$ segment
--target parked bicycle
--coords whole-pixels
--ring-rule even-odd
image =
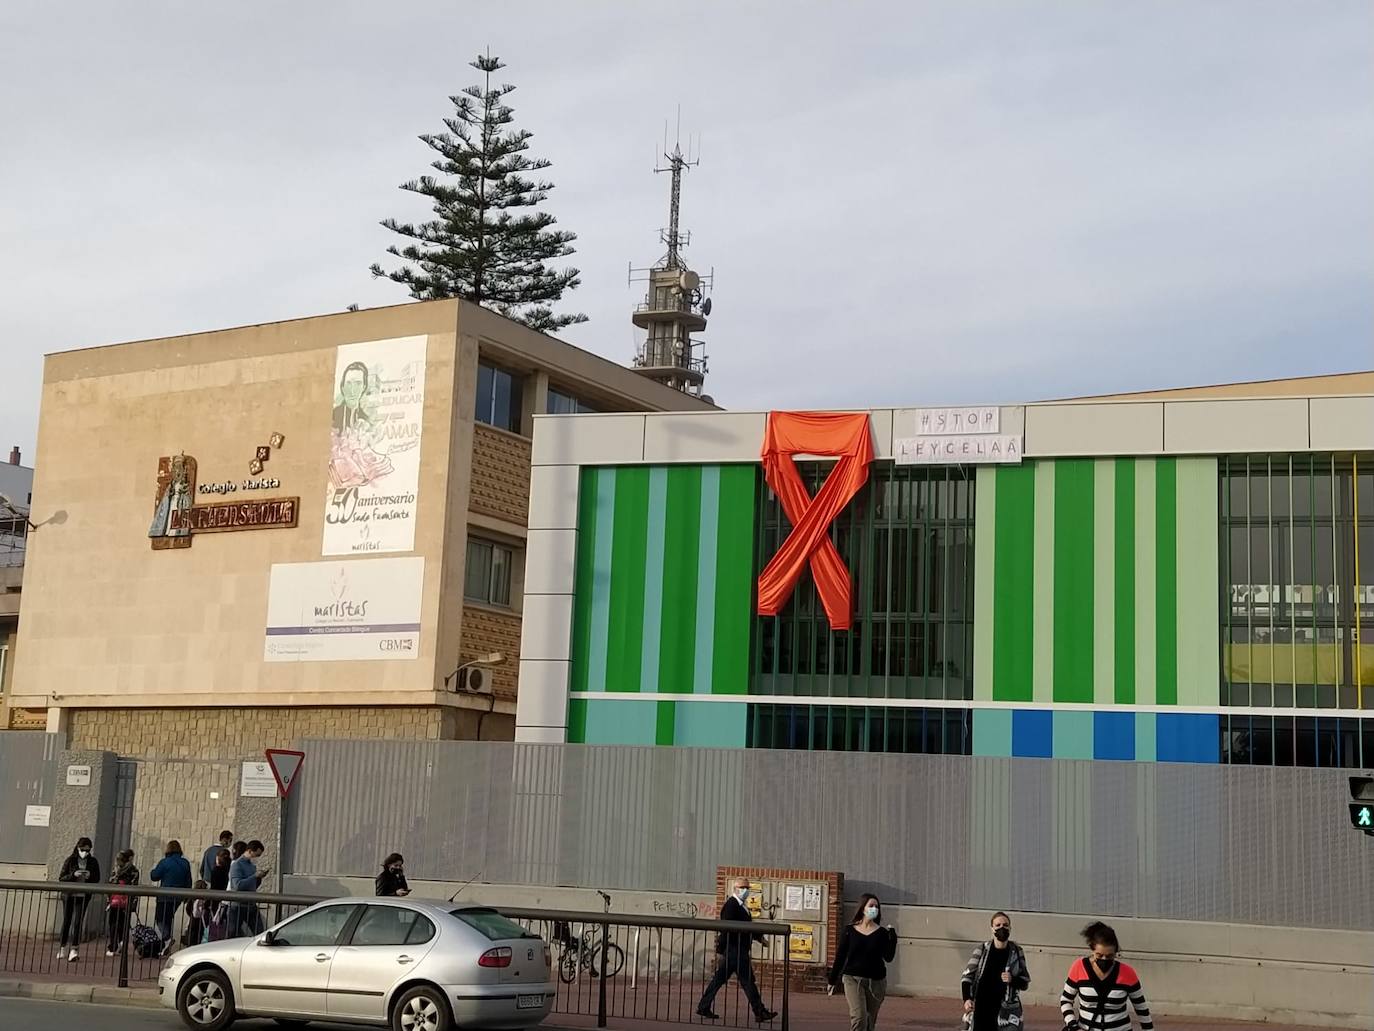
[[[581,971],[588,970],[593,977],[600,976],[603,967],[601,932],[599,925],[585,928],[579,936],[574,936],[570,925],[562,921],[555,921],[552,936],[559,951],[558,966],[560,980],[568,984],[574,983]],[[626,954],[618,944],[607,941],[605,948],[604,970],[607,977],[615,976],[624,968]],[[602,899],[603,913],[610,913],[611,897],[598,889],[597,894]]]

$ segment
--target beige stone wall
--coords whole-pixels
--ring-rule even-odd
[[[463,608],[463,629],[460,661],[467,661],[484,654],[499,652],[504,656],[503,662],[492,669],[492,681],[497,700],[514,700],[516,696],[516,678],[519,662],[521,619],[517,614],[497,610],[487,606],[468,604]]]
[[[474,441],[472,461],[470,506],[473,511],[505,520],[523,527],[527,524],[531,459],[531,443],[528,439],[478,424],[474,428]]]
[[[161,857],[168,840],[178,840],[197,877],[201,852],[225,829],[234,829],[239,792],[240,767],[237,761],[184,761],[140,762],[137,772],[130,845],[136,852],[136,861],[146,881],[151,870]]]
[[[311,707],[144,709],[87,709],[71,711],[68,726],[68,748],[105,750],[130,758],[231,759],[262,755],[265,748],[291,748],[304,738],[395,738],[434,739],[457,736],[456,718],[437,707],[356,706],[332,708]]]
[[[61,354],[46,359],[34,492],[35,518],[51,521],[29,541],[15,704],[70,707],[124,705],[374,703],[379,697],[404,705],[435,703],[435,652],[445,550],[451,442],[455,429],[455,386],[457,302],[430,302]],[[321,561],[337,346],[414,335],[428,337],[420,479],[414,553],[426,559],[418,659],[268,664],[262,661],[269,576],[273,563]],[[285,434],[285,444],[272,453],[264,474],[280,480],[280,489],[231,496],[235,500],[291,495],[301,498],[298,528],[199,534],[187,550],[152,551],[147,534],[153,513],[159,457],[184,452],[197,458],[200,483],[247,478],[249,462],[273,432]]]

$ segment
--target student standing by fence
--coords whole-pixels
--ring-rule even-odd
[[[63,896],[63,911],[61,932],[57,952],[57,958],[62,958],[64,951],[70,948],[67,958],[69,962],[75,962],[79,957],[79,950],[90,896],[85,894],[70,893]],[[84,837],[79,838],[70,856],[64,862],[57,879],[62,882],[88,884],[102,882],[99,862],[93,854],[91,838]]]

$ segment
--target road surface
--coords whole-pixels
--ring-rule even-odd
[[[175,1011],[165,1008],[114,1007],[6,998],[0,998],[0,1031],[36,1031],[40,1029],[60,1029],[64,1031],[186,1031]],[[232,1025],[235,1031],[281,1031],[274,1022],[259,1020],[241,1020]],[[333,1025],[311,1023],[311,1031],[358,1031]]]

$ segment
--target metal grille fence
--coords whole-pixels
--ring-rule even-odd
[[[608,747],[481,742],[310,741],[287,832],[293,871],[314,876],[372,876],[386,853],[402,851],[415,878],[714,894],[717,864],[843,870],[853,891],[873,890],[890,903],[1356,929],[1374,925],[1374,847],[1343,818],[1347,789],[1344,771],[1179,764],[778,751]]]
[[[58,755],[64,745],[64,736],[55,734],[11,731],[0,733],[0,862],[19,864],[45,863],[47,859],[49,831],[47,826],[28,826],[25,818],[29,806],[51,806],[56,784]]]

